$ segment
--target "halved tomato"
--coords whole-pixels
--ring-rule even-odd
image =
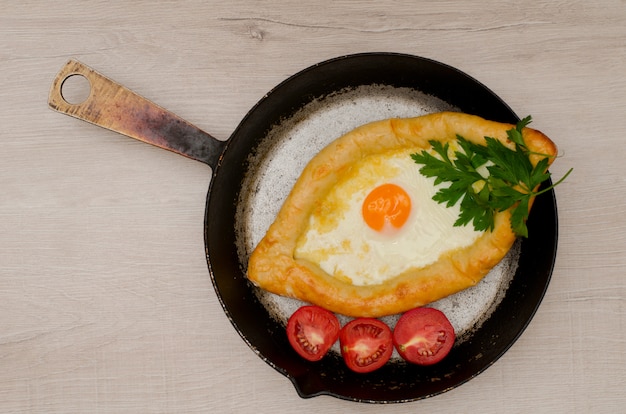
[[[339,337],[342,355],[347,366],[352,370],[358,373],[365,373],[373,371],[383,366],[391,357],[393,350],[392,333],[390,328],[380,320],[371,318],[359,318],[351,321],[342,328]]]
[[[455,340],[455,334],[453,326],[443,312],[433,308],[415,308],[403,314],[398,321],[393,331],[393,342],[398,352],[406,361],[420,365],[431,365],[440,361],[450,352]]]
[[[336,341],[339,335],[340,327],[339,321],[333,313],[320,307],[311,305],[301,307],[289,318],[287,326],[287,333],[288,339],[291,345],[298,354],[309,361],[318,361],[324,356]]]

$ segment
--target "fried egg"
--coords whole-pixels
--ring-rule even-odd
[[[453,226],[459,215],[459,205],[448,207],[431,199],[437,190],[433,178],[424,177],[419,171],[420,167],[409,156],[418,150],[402,150],[370,155],[356,162],[316,204],[309,218],[307,227],[297,240],[293,258],[310,261],[335,278],[356,286],[377,285],[395,277],[410,269],[420,268],[435,262],[445,253],[471,245],[483,233],[474,230],[472,226]]]

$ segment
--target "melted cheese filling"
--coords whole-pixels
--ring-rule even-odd
[[[420,167],[410,158],[410,154],[417,151],[403,150],[398,152],[372,155],[357,162],[317,204],[309,219],[308,225],[297,241],[294,258],[310,261],[332,276],[357,286],[382,284],[410,269],[423,267],[435,262],[446,252],[469,246],[483,233],[475,231],[472,225],[457,227],[453,225],[459,214],[458,204],[450,208],[431,200],[437,189],[434,185],[434,179],[424,177],[419,171]],[[387,182],[401,186],[411,197],[412,210],[406,223],[398,230],[386,230],[379,232],[373,230],[364,222],[361,211],[363,201],[372,189]]]

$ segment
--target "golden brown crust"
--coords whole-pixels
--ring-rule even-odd
[[[292,297],[321,306],[334,312],[355,317],[376,317],[399,313],[434,301],[476,284],[506,255],[516,238],[510,227],[509,212],[497,213],[494,231],[484,233],[471,246],[444,254],[435,263],[419,269],[412,269],[384,283],[376,285],[356,286],[332,277],[312,263],[294,258],[295,243],[305,229],[315,204],[334,184],[339,176],[354,162],[368,155],[401,148],[429,148],[429,140],[453,141],[457,134],[471,141],[484,144],[484,136],[494,137],[511,146],[505,133],[515,125],[487,121],[479,117],[460,113],[444,112],[408,119],[392,119],[371,123],[357,128],[328,145],[306,166],[269,230],[251,255],[248,268],[248,278],[259,287],[277,294]],[[540,132],[526,127],[523,132],[526,145],[533,151],[556,156],[556,145]]]

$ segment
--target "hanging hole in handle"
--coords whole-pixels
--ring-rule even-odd
[[[63,80],[60,88],[61,96],[68,104],[77,105],[86,101],[91,92],[91,83],[86,77],[80,74],[72,74]]]

